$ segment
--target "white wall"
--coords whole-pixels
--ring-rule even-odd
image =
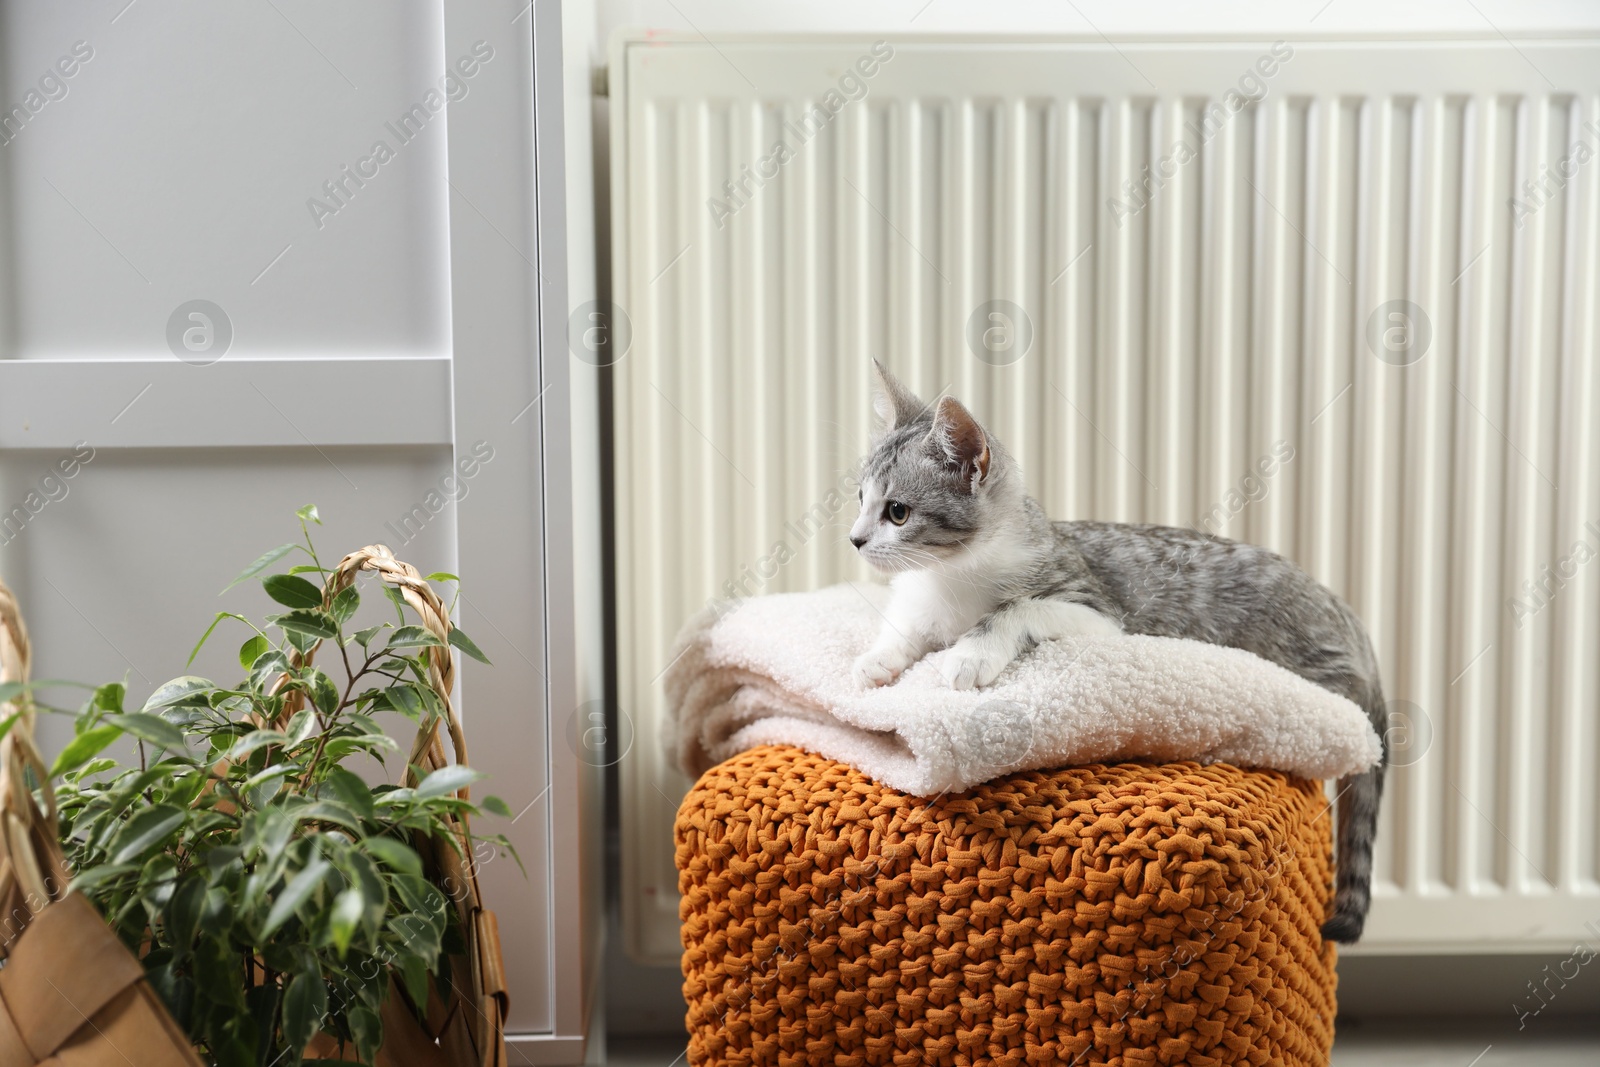
[[[848,4],[749,3],[732,0],[599,0],[598,25],[603,42],[619,27],[645,27],[707,33],[752,31],[953,34],[1027,34],[1272,33],[1307,36],[1357,32],[1395,34],[1425,29],[1494,34],[1600,28],[1600,4],[1571,0],[1531,4],[1497,0],[1428,0],[1400,3],[1371,0],[1294,0],[1272,3],[1231,0],[1201,4],[1173,0],[1121,3],[1110,0],[994,0],[979,5],[968,0],[869,0]]]

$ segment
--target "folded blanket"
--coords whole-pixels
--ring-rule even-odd
[[[762,744],[790,744],[851,764],[890,788],[920,796],[963,791],[992,778],[1022,770],[1131,759],[1216,761],[1275,769],[1310,778],[1333,778],[1369,768],[1380,760],[1380,741],[1357,705],[1248,652],[1187,640],[1130,635],[1079,637],[1044,643],[1012,663],[988,689],[950,690],[937,670],[937,652],[914,665],[892,686],[864,690],[852,679],[851,663],[875,638],[890,591],[881,585],[846,583],[816,592],[762,596],[710,607],[684,627],[665,681],[672,721],[667,744],[677,765],[693,776],[739,752]]]

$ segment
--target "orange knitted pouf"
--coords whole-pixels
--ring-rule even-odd
[[[708,770],[683,803],[676,824],[690,1065],[857,1065],[1328,1064],[1335,1011],[1335,949],[1318,935],[1332,889],[1330,823],[1320,784],[1275,773],[1193,763],[1100,765],[1012,775],[958,795],[923,800],[896,793],[840,763],[790,747],[763,747]]]

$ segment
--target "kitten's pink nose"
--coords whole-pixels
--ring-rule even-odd
[[[851,542],[858,550],[864,546],[870,538],[866,536],[852,534],[850,537]]]

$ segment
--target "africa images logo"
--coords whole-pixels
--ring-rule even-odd
[[[812,104],[797,118],[783,121],[783,136],[774,142],[767,154],[750,163],[743,164],[737,175],[724,181],[721,186],[722,198],[709,197],[705,204],[718,230],[725,226],[726,221],[751,202],[756,192],[778,177],[783,167],[795,158],[799,150],[832,124],[835,118],[850,104],[865,98],[869,91],[868,82],[894,57],[894,48],[881,39],[873,43],[870,52],[859,57],[822,96],[819,102]]]
[[[196,299],[183,303],[171,313],[167,322],[165,334],[169,350],[183,362],[200,367],[212,365],[224,356],[231,346],[233,335],[232,323],[225,311],[213,301]]]
[[[327,199],[312,196],[307,199],[306,206],[318,230],[324,229],[328,219],[349,206],[368,182],[376,179],[385,165],[397,158],[399,149],[418,137],[435,117],[443,112],[447,104],[464,100],[470,92],[470,82],[495,56],[494,48],[480,39],[472,46],[470,54],[462,56],[442,75],[438,88],[429,88],[418,101],[394,120],[385,123],[384,127],[395,143],[381,137],[372,144],[368,153],[357,160],[354,167],[343,163],[333,177],[323,183],[321,191]]]

